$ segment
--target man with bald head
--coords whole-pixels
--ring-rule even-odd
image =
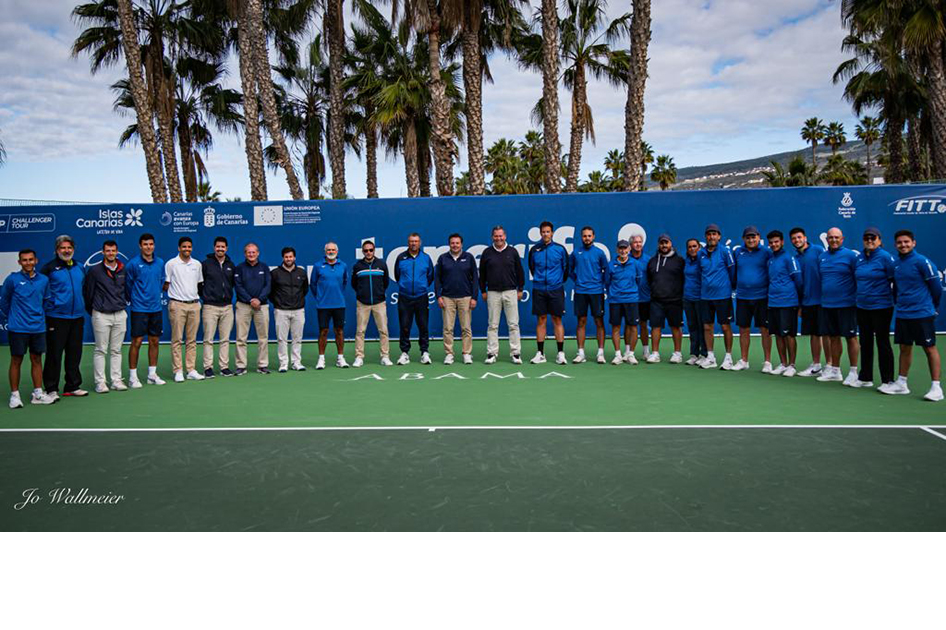
[[[859,345],[857,337],[856,278],[857,255],[851,250],[843,246],[844,238],[842,231],[836,226],[827,231],[828,249],[819,256],[818,265],[821,276],[822,305],[820,319],[820,327],[823,337],[827,339],[825,350],[830,362],[830,366],[826,366],[817,380],[822,382],[833,381],[843,381],[844,385],[853,386],[857,383],[858,377],[857,367],[859,355]],[[849,375],[845,378],[841,374],[840,361],[842,350],[841,337],[846,338],[850,368]]]

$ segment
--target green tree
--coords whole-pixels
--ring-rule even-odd
[[[604,167],[609,173],[609,179],[612,190],[625,190],[624,179],[626,172],[625,167],[626,165],[625,154],[615,149],[610,151],[607,155],[604,161]]]
[[[648,142],[642,141],[641,144],[641,186],[640,190],[646,190],[646,184],[644,183],[649,165],[654,163],[655,155],[653,148]]]
[[[823,169],[818,176],[820,181],[836,186],[862,185],[867,183],[867,173],[863,165],[856,161],[850,160],[846,160],[842,155],[834,154],[829,157]]]
[[[832,155],[836,154],[838,148],[846,144],[847,139],[843,124],[839,122],[831,122],[826,128],[824,140],[825,144],[831,147]]]
[[[676,182],[677,176],[677,169],[671,156],[667,155],[661,155],[656,158],[656,162],[651,175],[651,179],[659,184],[661,191],[667,190]]]
[[[197,192],[197,201],[204,203],[208,202],[212,203],[221,201],[221,193],[218,191],[213,191],[209,181],[202,181],[198,183]]]
[[[578,192],[608,192],[612,190],[612,181],[610,177],[601,171],[596,170],[589,173],[586,181],[579,186]]]
[[[860,121],[855,130],[855,136],[865,145],[867,153],[866,160],[867,180],[869,184],[872,180],[871,175],[872,164],[871,159],[871,146],[881,139],[881,126],[879,118],[865,116]]]
[[[810,144],[812,148],[812,164],[817,167],[816,149],[818,142],[822,141],[825,137],[826,132],[826,128],[822,120],[816,117],[806,120],[801,131],[801,138]]]

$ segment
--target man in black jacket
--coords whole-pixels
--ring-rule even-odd
[[[487,303],[488,311],[487,356],[485,363],[491,364],[496,362],[499,351],[499,341],[498,332],[501,316],[505,313],[508,327],[511,359],[514,364],[521,364],[521,350],[518,303],[522,298],[525,278],[520,256],[515,249],[507,244],[505,229],[501,226],[495,226],[492,231],[493,246],[487,249],[481,254],[479,274],[479,282],[483,300]]]
[[[683,311],[684,277],[685,260],[673,248],[669,234],[661,234],[658,238],[658,253],[648,261],[647,276],[651,292],[650,321],[653,345],[651,354],[645,359],[649,363],[656,363],[660,361],[659,346],[663,325],[667,324],[671,327],[674,349],[669,363],[682,363],[682,333]]]
[[[270,300],[273,304],[277,341],[278,372],[283,373],[288,372],[289,364],[288,344],[291,333],[292,370],[304,371],[305,367],[302,363],[302,341],[305,319],[305,302],[309,287],[309,280],[306,271],[295,264],[296,255],[295,248],[285,246],[282,250],[282,264],[271,271],[271,283]]]
[[[235,375],[229,368],[229,341],[234,322],[233,302],[234,290],[234,273],[235,265],[227,254],[228,242],[224,236],[217,236],[214,241],[214,252],[207,255],[202,264],[203,282],[198,285],[199,294],[202,301],[203,349],[203,365],[205,378],[214,378],[213,362],[214,342],[214,334],[219,334],[219,346],[218,359],[221,375],[227,377]]]
[[[118,247],[114,240],[108,240],[103,243],[103,261],[88,268],[83,284],[83,294],[86,311],[90,314],[95,338],[95,346],[93,358],[95,389],[96,393],[109,393],[105,371],[107,353],[110,359],[111,390],[124,391],[128,389],[122,379],[121,367],[123,342],[127,326],[126,273],[124,265],[117,257]]]
[[[362,242],[363,257],[352,266],[351,284],[356,294],[356,314],[355,359],[351,367],[357,368],[364,366],[364,350],[365,334],[369,320],[373,317],[379,333],[380,341],[381,365],[386,366],[393,365],[389,357],[389,338],[388,334],[386,293],[389,282],[389,275],[386,265],[375,257],[375,244],[371,241]]]

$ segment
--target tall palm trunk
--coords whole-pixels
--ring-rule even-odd
[[[558,134],[558,113],[559,109],[558,88],[559,62],[559,38],[557,4],[556,0],[542,0],[542,13],[543,113],[543,131],[544,137],[546,190],[550,193],[557,193],[561,191],[561,147]]]
[[[320,199],[320,183],[318,163],[318,157],[311,148],[307,148],[306,152],[303,157],[303,165],[308,191],[308,199]]]
[[[342,7],[343,0],[327,0],[325,19],[325,29],[328,35],[330,80],[329,93],[329,157],[332,174],[332,196],[337,199],[343,199],[347,196],[345,174],[344,110],[343,79],[344,49],[344,19]]]
[[[633,14],[631,24],[630,64],[628,79],[628,91],[625,112],[625,144],[624,191],[638,191],[641,185],[643,176],[636,167],[642,160],[641,140],[644,121],[644,100],[648,63],[647,54],[651,33],[651,0],[633,0]]]
[[[463,67],[463,75],[466,103],[468,166],[469,179],[468,184],[468,195],[485,195],[484,155],[482,117],[482,74],[479,39],[481,24],[481,11],[475,10],[469,17],[462,35]],[[479,3],[464,3],[475,7]]]
[[[377,152],[378,142],[377,130],[372,124],[368,124],[365,131],[366,165],[366,178],[367,194],[368,198],[378,198]],[[370,120],[373,115],[372,109],[366,108],[365,115],[366,119]]]
[[[932,179],[938,180],[946,179],[946,69],[944,69],[943,48],[943,41],[941,37],[932,45],[930,51],[927,77],[929,82],[929,88],[928,92],[930,121],[932,129],[930,141],[930,157],[932,164]]]
[[[412,116],[405,121],[403,150],[407,188],[409,197],[420,197],[420,183],[417,158],[418,154],[418,147],[416,125]]]
[[[453,195],[453,159],[452,136],[449,123],[449,114],[450,110],[446,95],[445,85],[441,76],[440,39],[441,16],[438,0],[426,0],[428,15],[428,56],[430,76],[432,139],[437,190],[439,196]]]
[[[282,130],[274,95],[267,40],[263,25],[263,17],[261,0],[247,0],[247,24],[250,30],[254,67],[264,119],[275,149],[277,163],[284,169],[291,196],[295,200],[302,200],[304,196],[290,157]]]
[[[418,153],[417,166],[420,184],[420,197],[431,197],[431,182],[430,178],[431,166],[431,156],[430,143],[429,139],[418,139]]]
[[[872,184],[872,166],[870,148],[872,143],[865,143],[866,153],[867,184]]]
[[[245,5],[240,3],[238,18],[238,31],[239,65],[243,98],[245,145],[251,189],[251,199],[255,201],[267,200],[268,196],[259,123],[258,96],[257,83],[252,61],[253,55],[253,47],[246,20]]]
[[[193,152],[193,143],[187,119],[183,114],[179,114],[177,123],[179,145],[181,152],[181,158],[186,202],[197,202],[197,178],[196,169]]]
[[[167,190],[157,146],[157,142],[153,125],[153,114],[150,101],[141,70],[140,46],[131,4],[131,0],[118,0],[117,5],[122,36],[122,44],[128,70],[130,87],[135,107],[139,135],[145,156],[146,166],[152,197],[154,203],[167,203]]]
[[[148,62],[146,69],[154,111],[157,118],[166,179],[171,203],[183,203],[183,195],[178,170],[176,151],[174,143],[174,94],[167,81],[164,64],[164,50],[160,37],[155,37],[149,46]]]
[[[572,112],[570,142],[565,192],[577,192],[577,188],[581,159],[582,142],[586,124],[585,116],[586,112],[586,80],[583,66],[576,66],[572,95]]]
[[[901,183],[904,181],[903,148],[903,143],[902,134],[904,122],[901,116],[894,114],[888,114],[885,130],[885,138],[887,146],[888,156],[888,163],[886,167],[885,178],[885,183]]]
[[[908,146],[908,172],[905,177],[909,181],[919,181],[922,177],[923,170],[922,163],[922,152],[920,126],[920,120],[919,116],[910,116],[908,119],[907,142]]]

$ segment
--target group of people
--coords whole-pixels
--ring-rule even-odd
[[[783,233],[775,229],[766,235],[767,247],[753,225],[743,230],[743,245],[732,249],[721,243],[721,230],[713,223],[705,228],[705,245],[691,237],[682,256],[667,233],[659,235],[654,255],[645,254],[641,235],[617,242],[613,260],[595,240],[594,229],[585,226],[572,254],[552,238],[555,226],[546,221],[540,225],[541,241],[528,250],[527,264],[532,278],[532,313],[537,317],[535,365],[544,363],[548,318],[552,319],[557,364],[567,364],[564,347],[565,284],[573,281],[578,351],[572,363],[584,363],[588,314],[595,324],[598,363],[606,363],[604,313],[607,302],[615,365],[639,363],[634,353],[640,340],[646,363],[660,363],[659,346],[664,326],[670,327],[673,345],[670,363],[684,363],[682,345],[684,316],[689,330],[690,352],[686,365],[735,371],[748,370],[752,325],[760,330],[765,374],[812,377],[859,388],[872,387],[876,344],[883,394],[906,394],[913,345],[924,347],[933,383],[926,400],[943,400],[934,322],[943,290],[937,269],[915,249],[915,235],[904,229],[894,235],[897,257],[883,249],[880,231],[867,228],[860,253],[846,248],[840,228],[827,231],[828,249],[809,243],[803,228],[793,228],[788,236],[795,252],[788,252]],[[148,384],[164,385],[157,371],[165,291],[171,331],[174,381],[214,378],[214,339],[218,337],[217,362],[222,377],[246,374],[249,330],[254,326],[258,343],[256,371],[268,375],[270,304],[276,325],[278,372],[303,371],[302,340],[307,296],[313,294],[319,325],[317,369],[325,369],[329,331],[334,331],[338,368],[349,367],[344,355],[345,294],[350,285],[356,296],[355,368],[364,365],[365,332],[372,318],[379,332],[381,365],[391,366],[386,308],[389,271],[370,240],[362,243],[362,257],[351,268],[338,258],[338,246],[330,241],[310,274],[296,264],[296,250],[284,247],[280,266],[271,268],[260,260],[259,246],[249,242],[238,265],[228,255],[228,239],[218,236],[205,260],[195,260],[190,237],[179,238],[178,255],[167,262],[156,256],[153,234],[139,237],[139,254],[122,264],[115,240],[102,243],[102,262],[85,269],[75,261],[75,242],[66,234],[55,239],[55,258],[38,270],[35,250],[19,251],[20,270],[7,277],[0,293],[0,312],[7,323],[10,351],[11,408],[23,407],[18,388],[23,357],[29,352],[34,404],[51,404],[59,398],[60,376],[65,362],[63,396],[85,396],[80,369],[85,314],[90,314],[95,340],[93,368],[96,393],[142,388],[137,368],[141,344],[148,338]],[[443,314],[444,364],[455,363],[454,330],[459,319],[462,362],[472,364],[472,313],[481,297],[488,310],[487,365],[499,359],[499,322],[506,317],[511,363],[523,363],[518,304],[523,296],[525,274],[519,252],[507,243],[504,227],[492,228],[492,244],[477,259],[464,248],[461,234],[449,235],[449,250],[434,261],[421,248],[420,234],[409,234],[407,250],[394,261],[399,326],[399,365],[410,364],[411,332],[416,323],[421,364],[430,364],[428,319],[431,287]],[[799,315],[802,335],[810,336],[812,363],[802,371],[795,368]],[[895,378],[889,332],[895,311],[894,342],[900,345],[899,375]],[[718,366],[714,350],[715,324],[721,326],[726,355]],[[127,384],[122,373],[122,349],[127,327],[131,333]],[[740,360],[732,361],[734,314],[740,337]],[[203,371],[197,369],[197,331],[203,324]],[[235,370],[229,369],[229,339],[236,326]],[[845,379],[840,369],[845,339],[851,370]],[[775,336],[779,364],[773,367],[771,335]]]

